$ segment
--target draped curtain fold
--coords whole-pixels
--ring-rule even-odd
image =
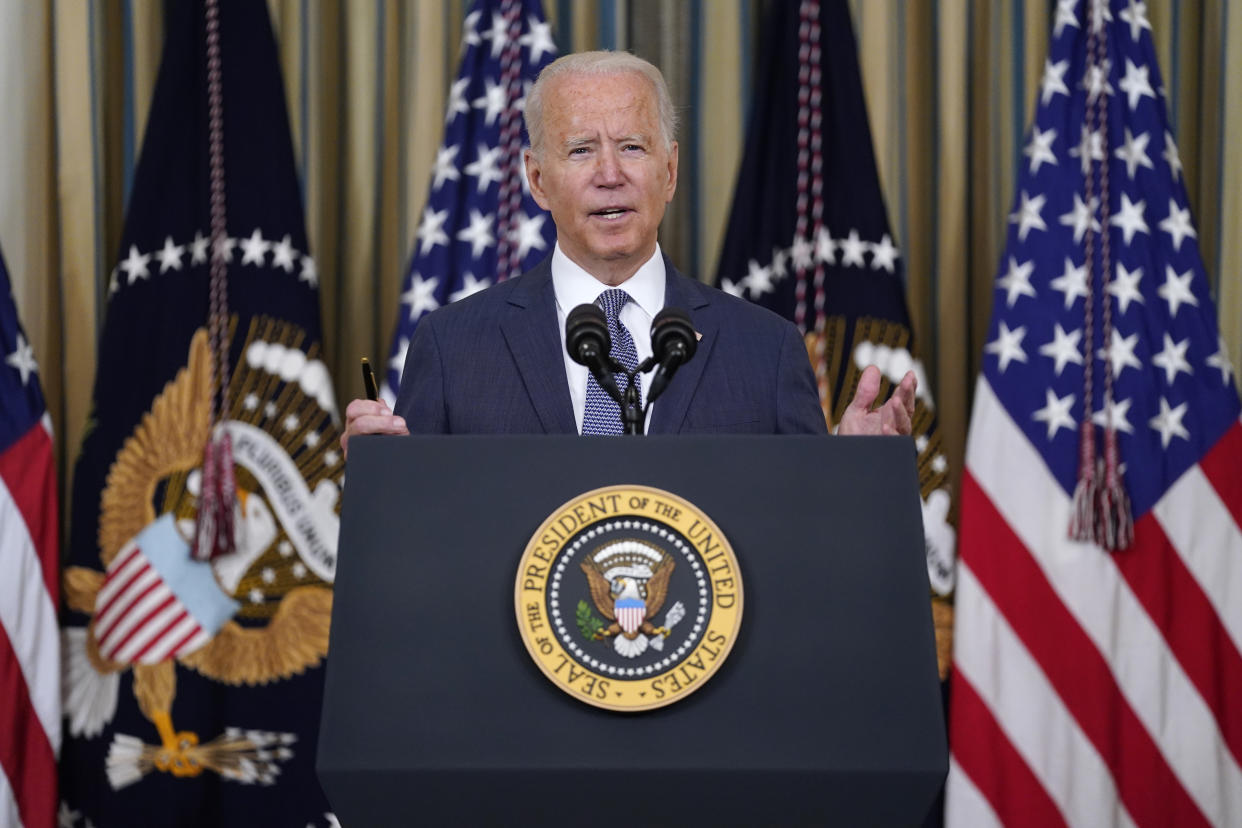
[[[938,406],[951,464],[960,470],[972,384],[977,371],[1025,133],[1039,90],[1055,3],[1050,0],[850,0],[882,185],[906,267],[915,333]],[[20,312],[35,349],[54,422],[62,482],[88,425],[95,352],[109,277],[161,53],[163,16],[161,0],[109,0],[105,2],[0,0],[0,176],[0,244],[11,271]],[[358,394],[357,358],[385,354],[397,310],[397,295],[424,203],[459,45],[465,0],[267,0],[279,44],[312,250],[320,272],[326,354],[342,401]],[[757,31],[770,0],[544,0],[559,49],[628,48],[663,66],[682,119],[680,190],[663,228],[662,245],[685,271],[707,278],[715,271],[749,110]],[[1235,365],[1242,365],[1242,116],[1242,11],[1223,0],[1149,0],[1147,5],[1207,271],[1216,290],[1222,332]]]

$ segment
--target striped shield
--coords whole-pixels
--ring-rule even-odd
[[[191,652],[207,643],[239,607],[217,586],[210,564],[192,560],[187,543],[178,532],[171,514],[165,513],[121,549],[109,565],[104,582],[97,595],[94,631],[101,655],[115,662],[153,664]]]
[[[643,622],[646,608],[645,601],[635,598],[620,598],[615,603],[615,610],[617,621],[625,633],[632,635],[637,631]]]

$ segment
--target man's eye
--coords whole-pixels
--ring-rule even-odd
[[[576,147],[570,150],[570,155],[583,155],[589,153],[589,148],[585,147]]]

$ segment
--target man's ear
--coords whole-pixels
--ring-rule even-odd
[[[678,163],[678,143],[673,141],[669,152],[668,169],[668,182],[666,186],[665,203],[671,202],[676,190],[677,185]]]
[[[528,148],[523,151],[524,168],[530,193],[538,205],[545,210],[549,209],[546,193],[542,186],[542,171],[538,160],[533,150]]]

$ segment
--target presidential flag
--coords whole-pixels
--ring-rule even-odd
[[[313,769],[338,535],[338,502],[343,470],[334,394],[322,355],[316,264],[309,252],[275,43],[266,4],[239,0],[168,3],[164,51],[108,294],[92,409],[76,471],[64,598],[63,633],[66,737],[61,766],[60,825],[325,825],[333,822]],[[226,542],[205,547],[195,533],[202,502],[214,491],[231,521],[218,522]],[[232,441],[224,466],[204,471],[204,453],[209,436]]]
[[[848,2],[844,0],[805,0],[773,4],[765,25],[747,140],[717,276],[718,287],[764,306],[795,322],[805,335],[829,423],[840,418],[865,367],[874,363],[883,373],[882,395],[910,369],[919,379],[913,430],[917,443],[929,579],[935,595],[948,596],[953,587],[955,533],[950,523],[949,469],[937,426],[931,390],[921,361],[917,359],[904,294],[902,259],[890,229],[875,163]]]
[[[1239,396],[1217,325],[1144,4],[1125,0],[1090,5],[1066,0],[1058,3],[1034,121],[1023,152],[1004,254],[998,268],[991,325],[975,396],[964,475],[950,728],[951,758],[946,813],[949,825],[1237,825],[1242,823],[1242,445]]]
[[[556,49],[539,0],[476,0],[464,21],[461,65],[449,92],[443,141],[437,153],[427,204],[422,215],[409,268],[403,282],[398,319],[390,349],[381,395],[391,405],[395,399],[411,338],[422,315],[529,269],[552,251],[556,227],[529,194],[521,153],[526,142],[522,116],[525,96],[541,69],[556,58]]]
[[[57,488],[50,421],[41,390],[36,359],[19,320],[7,270],[0,255],[0,527],[0,825],[52,826],[56,815],[56,758],[61,740],[60,665],[57,620],[59,560]]]

